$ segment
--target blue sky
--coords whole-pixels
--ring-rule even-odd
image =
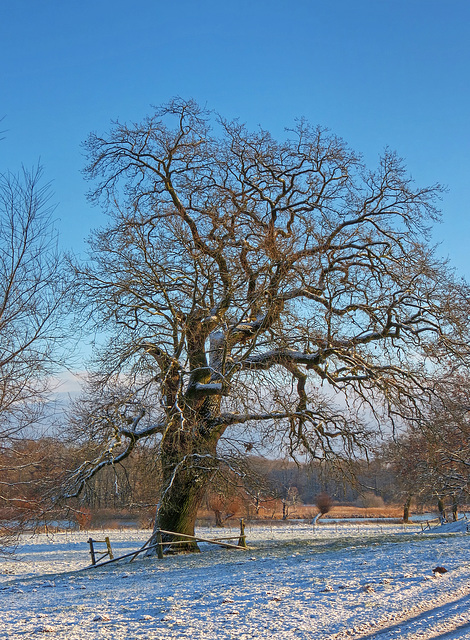
[[[41,159],[47,180],[52,180],[63,247],[82,251],[89,231],[103,222],[102,214],[85,200],[86,185],[80,172],[85,162],[80,145],[90,131],[105,132],[111,119],[139,121],[150,109],[176,95],[193,98],[228,117],[238,117],[254,128],[259,124],[279,137],[298,115],[327,127],[348,141],[373,166],[386,144],[400,153],[418,184],[444,183],[449,189],[442,201],[444,221],[434,232],[435,242],[441,242],[440,254],[449,255],[461,274],[470,277],[468,185],[470,164],[470,2],[466,0],[327,0],[177,1],[143,0],[134,3],[117,0],[17,0],[2,3],[0,31],[2,70],[0,82],[0,112],[5,139],[0,143],[0,169],[16,170],[23,163],[29,167]]]

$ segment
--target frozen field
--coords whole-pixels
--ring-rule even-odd
[[[251,548],[245,552],[201,544],[202,553],[197,555],[137,560],[129,565],[123,561],[99,568],[80,570],[89,564],[88,533],[80,532],[25,538],[16,558],[0,559],[0,639],[15,640],[36,637],[89,640],[94,639],[225,639],[278,638],[287,639],[364,638],[382,640],[390,638],[447,640],[470,637],[470,534],[416,535],[420,527],[392,525],[343,525],[323,524],[314,531],[310,525],[295,524],[279,527],[246,527],[247,541]],[[149,531],[109,531],[115,556],[135,550],[149,537]],[[432,568],[443,565],[448,571],[441,577],[434,577]],[[199,535],[218,536],[221,530],[198,529]],[[93,531],[92,537],[102,539],[106,533]]]

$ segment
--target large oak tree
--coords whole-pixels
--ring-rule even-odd
[[[468,363],[467,332],[468,292],[436,257],[428,242],[428,225],[439,217],[435,205],[440,187],[419,188],[412,182],[398,157],[387,149],[375,170],[366,170],[357,154],[333,134],[300,120],[281,142],[262,129],[253,132],[237,121],[228,121],[178,98],[138,124],[115,123],[106,135],[91,134],[86,144],[89,155],[87,177],[95,183],[91,197],[105,206],[110,224],[92,233],[89,264],[76,267],[76,277],[87,311],[109,340],[98,359],[93,377],[94,401],[89,394],[81,422],[104,447],[94,459],[84,463],[70,479],[69,495],[76,494],[100,467],[126,457],[141,438],[157,437],[161,468],[161,493],[155,527],[192,535],[196,514],[208,482],[220,466],[223,442],[254,441],[246,429],[254,429],[294,454],[346,459],[369,444],[375,419],[395,423],[416,418],[432,391],[432,374],[446,362],[458,367]]]

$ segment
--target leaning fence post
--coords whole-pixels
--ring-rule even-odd
[[[105,541],[107,548],[108,554],[111,560],[112,559],[114,558],[113,554],[109,537],[105,537]]]
[[[243,518],[241,519],[240,520],[240,535],[238,543],[238,546],[245,548],[247,548],[245,532],[245,527]]]
[[[163,559],[163,552],[162,535],[160,530],[157,530],[156,534],[157,550],[157,555],[158,559]]]
[[[94,565],[96,564],[96,560],[95,555],[93,544],[93,539],[90,537],[88,540],[88,541],[90,548],[90,552],[92,565]]]

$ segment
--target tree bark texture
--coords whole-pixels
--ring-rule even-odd
[[[201,506],[209,483],[217,470],[216,446],[218,438],[204,427],[204,421],[190,425],[184,424],[184,431],[179,423],[168,431],[161,445],[162,485],[162,491],[156,514],[155,529],[190,535],[195,535],[195,525],[198,511]],[[197,542],[190,541],[170,548],[173,552],[198,551]],[[180,539],[163,534],[163,542]]]

